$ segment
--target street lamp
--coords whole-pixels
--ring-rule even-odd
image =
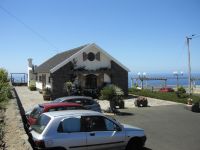
[[[139,71],[138,74],[140,81],[141,79],[142,86],[142,90],[144,86],[143,82],[146,77],[146,72],[143,72],[142,75]]]
[[[178,91],[179,83],[179,76],[183,76],[183,72],[181,70],[180,74],[176,71],[173,72],[174,76],[176,76],[177,82],[177,89]]]
[[[188,51],[188,81],[189,95],[191,95],[191,70],[190,55],[190,48],[189,41],[192,40],[192,39],[197,37],[200,36],[200,34],[194,34],[190,36],[186,36]]]

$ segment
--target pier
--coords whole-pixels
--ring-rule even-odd
[[[142,88],[140,89],[144,89],[144,83],[146,80],[146,88],[147,86],[147,81],[159,81],[164,82],[164,86],[162,87],[167,87],[167,81],[170,80],[176,80],[176,86],[179,87],[179,81],[185,79],[183,80],[187,80],[189,78],[187,77],[178,77],[180,78],[174,77],[152,77],[140,76],[138,77],[132,77],[131,79],[132,87],[137,86],[138,88],[138,86]],[[192,88],[196,86],[195,85],[196,81],[200,81],[200,77],[193,77],[191,78]],[[152,87],[153,89],[153,86]]]

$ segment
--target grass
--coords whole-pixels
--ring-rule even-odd
[[[130,90],[129,88],[129,93],[132,94],[142,96],[154,98],[159,99],[171,101],[175,102],[182,103],[186,104],[187,102],[187,100],[189,97],[193,99],[193,102],[200,102],[200,96],[196,95],[192,95],[190,96],[186,94],[185,95],[184,97],[178,97],[176,93],[177,92],[171,92],[165,93],[157,91],[153,91],[153,92],[150,90],[140,90],[132,88]]]

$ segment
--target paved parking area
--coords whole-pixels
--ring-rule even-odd
[[[39,93],[39,91],[30,91],[27,86],[16,86],[15,89],[20,99],[25,111],[27,111],[34,107],[35,105],[47,102],[48,101],[44,101],[43,98],[42,94]]]
[[[134,125],[145,129],[145,134],[146,132],[147,138],[146,149],[159,150],[200,150],[200,113],[194,113],[186,109],[185,106],[186,105],[178,104],[177,105],[163,106],[140,108],[125,109],[120,111],[127,112],[122,116],[113,116],[119,121],[124,123]]]
[[[148,99],[151,107],[141,108],[134,107],[132,103],[132,99],[127,99],[125,103],[126,103],[127,109],[119,110],[122,112],[121,115],[113,115],[116,119],[123,123],[134,125],[139,127],[144,128],[147,136],[146,150],[200,150],[200,113],[194,113],[188,110],[186,110],[185,105],[176,103],[159,100],[152,99]],[[19,96],[23,106],[26,111],[30,109],[35,105],[40,103],[49,102],[43,100],[42,94],[37,91],[31,91],[26,87],[15,87],[16,90]]]

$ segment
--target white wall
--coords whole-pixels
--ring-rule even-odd
[[[107,83],[111,83],[111,79],[109,75],[105,74],[104,75],[104,82]]]
[[[36,87],[37,89],[41,89],[42,91],[42,83],[38,81],[36,81]]]
[[[111,60],[108,57],[99,51],[96,47],[93,46],[89,48],[86,52],[88,54],[89,52],[93,52],[95,54],[99,52],[100,52],[100,61],[96,60],[96,59],[93,61],[91,61],[87,60],[83,61],[83,54],[80,55],[76,58],[74,59],[77,60],[77,66],[78,68],[81,67],[85,66],[85,69],[90,70],[95,70],[101,68],[106,68],[104,67],[111,68],[111,62],[110,64]]]
[[[30,73],[32,70],[32,68],[30,67],[28,67],[28,76],[27,83],[29,87],[30,83],[29,85],[31,79],[32,78]]]
[[[39,73],[37,74],[38,76],[38,80],[36,82],[36,88],[41,89],[42,89],[42,83],[43,82],[39,81],[39,76],[42,76],[44,74],[46,75],[46,84],[45,88],[51,88],[52,87],[52,83],[49,83],[49,78],[50,74],[49,73]]]
[[[52,87],[52,83],[49,83],[49,81],[50,73],[47,73],[46,76],[46,88],[51,88]]]

